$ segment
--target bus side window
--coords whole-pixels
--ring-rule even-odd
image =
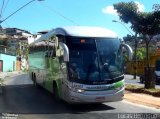
[[[45,52],[46,50],[45,57],[56,57],[56,48],[53,42],[49,41],[45,44],[48,44],[46,45],[46,49]]]
[[[53,49],[52,48],[50,55],[52,56],[50,57],[54,57],[52,58],[56,57],[56,48],[54,46]]]
[[[45,52],[45,57],[46,57],[50,56],[48,55],[48,51]]]

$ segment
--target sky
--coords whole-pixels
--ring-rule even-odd
[[[4,21],[1,25],[4,28],[17,28],[21,29],[26,30],[34,34],[40,31],[46,30],[50,30],[57,27],[66,26],[73,26],[77,25],[82,26],[95,26],[107,28],[114,31],[118,34],[119,38],[122,38],[128,34],[134,34],[129,24],[124,24],[112,22],[112,20],[116,20],[119,21],[119,18],[116,12],[113,7],[113,4],[120,2],[128,2],[132,0],[46,0],[42,1],[34,0],[0,0],[0,9],[1,17],[0,19],[2,20],[6,18],[13,13],[18,9],[29,2],[32,1],[32,2],[16,13]],[[133,1],[139,6],[139,11],[144,12],[150,12],[154,11],[153,6],[156,4],[160,5],[160,0],[135,0],[137,1]],[[125,25],[126,27],[123,26]]]

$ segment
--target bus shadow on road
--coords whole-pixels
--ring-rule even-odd
[[[0,113],[5,113],[24,114],[52,114],[71,113],[81,113],[95,111],[102,111],[113,110],[116,108],[108,106],[104,104],[87,104],[79,105],[81,104],[75,105],[70,105],[66,103],[63,101],[55,101],[51,93],[50,93],[46,91],[42,88],[37,88],[32,85],[11,85],[5,87],[5,93],[2,95],[0,95]]]
[[[99,103],[95,104],[81,104],[73,105],[69,105],[69,107],[73,110],[72,113],[76,114],[88,112],[104,111],[110,110],[114,110],[116,108],[109,106],[108,106],[102,103],[97,104]]]

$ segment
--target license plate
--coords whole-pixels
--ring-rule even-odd
[[[96,97],[96,101],[104,101],[105,99],[105,97],[103,96],[99,97]]]

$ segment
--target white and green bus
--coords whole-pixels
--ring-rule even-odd
[[[47,33],[31,44],[29,48],[30,52],[29,55],[29,66],[30,76],[34,83],[34,85],[39,85],[43,87],[49,91],[53,93],[55,98],[59,98],[66,101],[70,103],[98,103],[114,101],[119,101],[123,99],[124,94],[124,90],[123,55],[122,51],[125,47],[128,52],[128,57],[131,58],[132,56],[132,50],[129,46],[125,44],[121,44],[120,40],[117,37],[116,33],[110,30],[103,28],[96,27],[76,26],[66,27],[56,28]]]

